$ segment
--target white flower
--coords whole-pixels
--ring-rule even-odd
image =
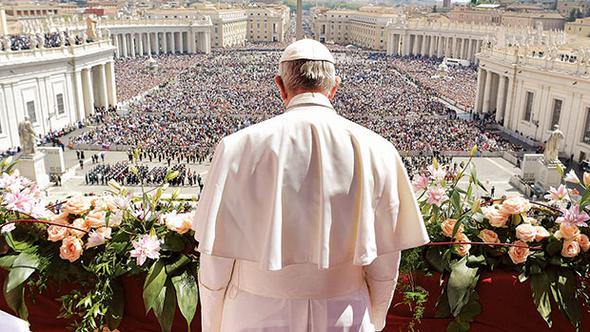
[[[145,234],[138,241],[134,240],[132,242],[134,249],[130,253],[131,258],[136,258],[137,264],[139,266],[143,265],[147,258],[154,259],[158,259],[160,255],[160,246],[161,242],[156,235],[149,235]]]
[[[9,233],[13,231],[16,227],[16,224],[14,223],[10,223],[12,224],[6,224],[0,227],[0,233],[4,234],[5,233]]]
[[[89,248],[95,247],[103,244],[108,240],[111,238],[111,228],[109,227],[102,227],[97,229],[90,232],[88,238],[87,244],[86,247]]]

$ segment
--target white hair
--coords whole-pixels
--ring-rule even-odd
[[[328,61],[314,60],[304,60],[284,61],[279,66],[279,73],[286,87],[291,90],[299,88],[315,88],[319,87],[328,92],[336,85],[336,76],[334,64]]]

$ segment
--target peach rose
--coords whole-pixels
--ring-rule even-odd
[[[60,257],[65,260],[73,262],[79,259],[83,251],[83,244],[80,239],[73,236],[67,236],[62,242],[60,249]]]
[[[590,186],[590,173],[586,172],[584,172],[583,177],[583,183],[585,187],[586,187]]]
[[[72,227],[77,228],[75,229],[69,229],[71,235],[80,238],[86,234],[86,233],[89,229],[85,220],[80,218],[78,218],[72,223]],[[76,230],[79,229],[81,230]],[[85,231],[80,231],[83,230]]]
[[[118,210],[118,207],[115,201],[115,197],[114,197],[110,195],[103,195],[105,196],[98,197],[94,199],[93,205],[95,206],[95,210],[102,211],[113,211]]]
[[[537,225],[538,221],[534,218],[530,217],[525,217],[525,222],[530,224],[533,225]]]
[[[550,234],[544,227],[540,226],[534,226],[536,230],[536,234],[535,239],[536,242],[539,242],[550,236]]]
[[[447,219],[441,223],[441,227],[442,231],[443,234],[448,237],[452,237],[454,228],[455,228],[457,221],[456,219]],[[463,231],[463,225],[460,225],[458,230],[456,236]]]
[[[573,239],[568,239],[564,241],[562,249],[561,254],[564,257],[570,258],[575,257],[580,253],[580,248],[581,250],[579,243]]]
[[[59,226],[52,225],[47,228],[48,236],[48,240],[54,242],[60,241],[64,239],[68,234],[69,230],[68,228]]]
[[[68,213],[62,212],[64,213],[62,213],[58,215],[54,218],[53,218],[52,222],[62,224],[67,224],[68,222]]]
[[[508,251],[508,254],[514,264],[518,264],[523,263],[527,260],[528,256],[530,253],[530,251],[527,244],[521,240],[517,240],[512,244],[520,246],[518,247],[510,247]]]
[[[68,200],[63,207],[64,214],[65,213],[77,215],[80,215],[90,211],[91,207],[90,201],[88,198],[81,196],[74,196]]]
[[[497,209],[493,207],[483,207],[482,211],[485,217],[489,222],[491,226],[499,228],[503,228],[507,227],[506,225],[509,215],[503,213]]]
[[[460,244],[455,246],[455,249],[460,256],[463,257],[469,254],[470,248],[471,250],[471,245],[469,244]],[[458,233],[456,239],[459,242],[470,242],[469,238],[463,233]]]
[[[174,212],[165,216],[165,223],[167,228],[179,234],[183,234],[189,231],[192,225],[191,220],[191,213],[187,213],[177,214]]]
[[[537,229],[533,225],[525,223],[523,223],[516,227],[516,237],[521,240],[525,242],[531,242],[535,240],[536,239],[536,235]]]
[[[86,216],[85,221],[88,228],[96,228],[103,227],[105,224],[106,213],[104,212],[96,211],[92,211]]]
[[[583,252],[588,252],[586,251],[590,250],[590,241],[587,235],[583,234],[581,234],[576,237],[576,241],[577,241],[580,247]]]
[[[577,236],[580,232],[577,226],[565,223],[561,223],[560,226],[559,233],[563,239],[571,239]]]
[[[497,233],[493,231],[488,229],[483,229],[478,235],[478,237],[483,241],[489,243],[500,243],[499,237],[498,237]]]
[[[520,196],[512,196],[507,199],[502,203],[500,211],[506,215],[514,215],[528,212],[530,208],[530,204],[528,200]]]

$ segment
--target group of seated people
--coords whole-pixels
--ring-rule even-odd
[[[168,182],[172,186],[196,186],[203,187],[203,182],[201,177],[197,172],[187,168],[186,164],[176,164],[171,167],[159,166],[152,167],[145,165],[133,165],[129,163],[121,161],[114,164],[98,164],[86,174],[85,181],[87,185],[107,185],[110,180],[114,180],[123,185],[130,186],[158,186]],[[168,173],[178,171],[178,176],[172,179],[166,180]],[[132,170],[135,166],[136,171]]]

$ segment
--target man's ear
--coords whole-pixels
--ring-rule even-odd
[[[337,90],[338,90],[339,86],[341,82],[341,78],[338,76],[336,76],[335,79],[335,84],[333,88],[330,91],[328,96],[329,100],[333,100]]]
[[[276,84],[279,89],[280,95],[283,101],[286,102],[287,100],[287,94],[285,86],[281,76],[280,75],[276,75],[274,78],[274,80]]]

